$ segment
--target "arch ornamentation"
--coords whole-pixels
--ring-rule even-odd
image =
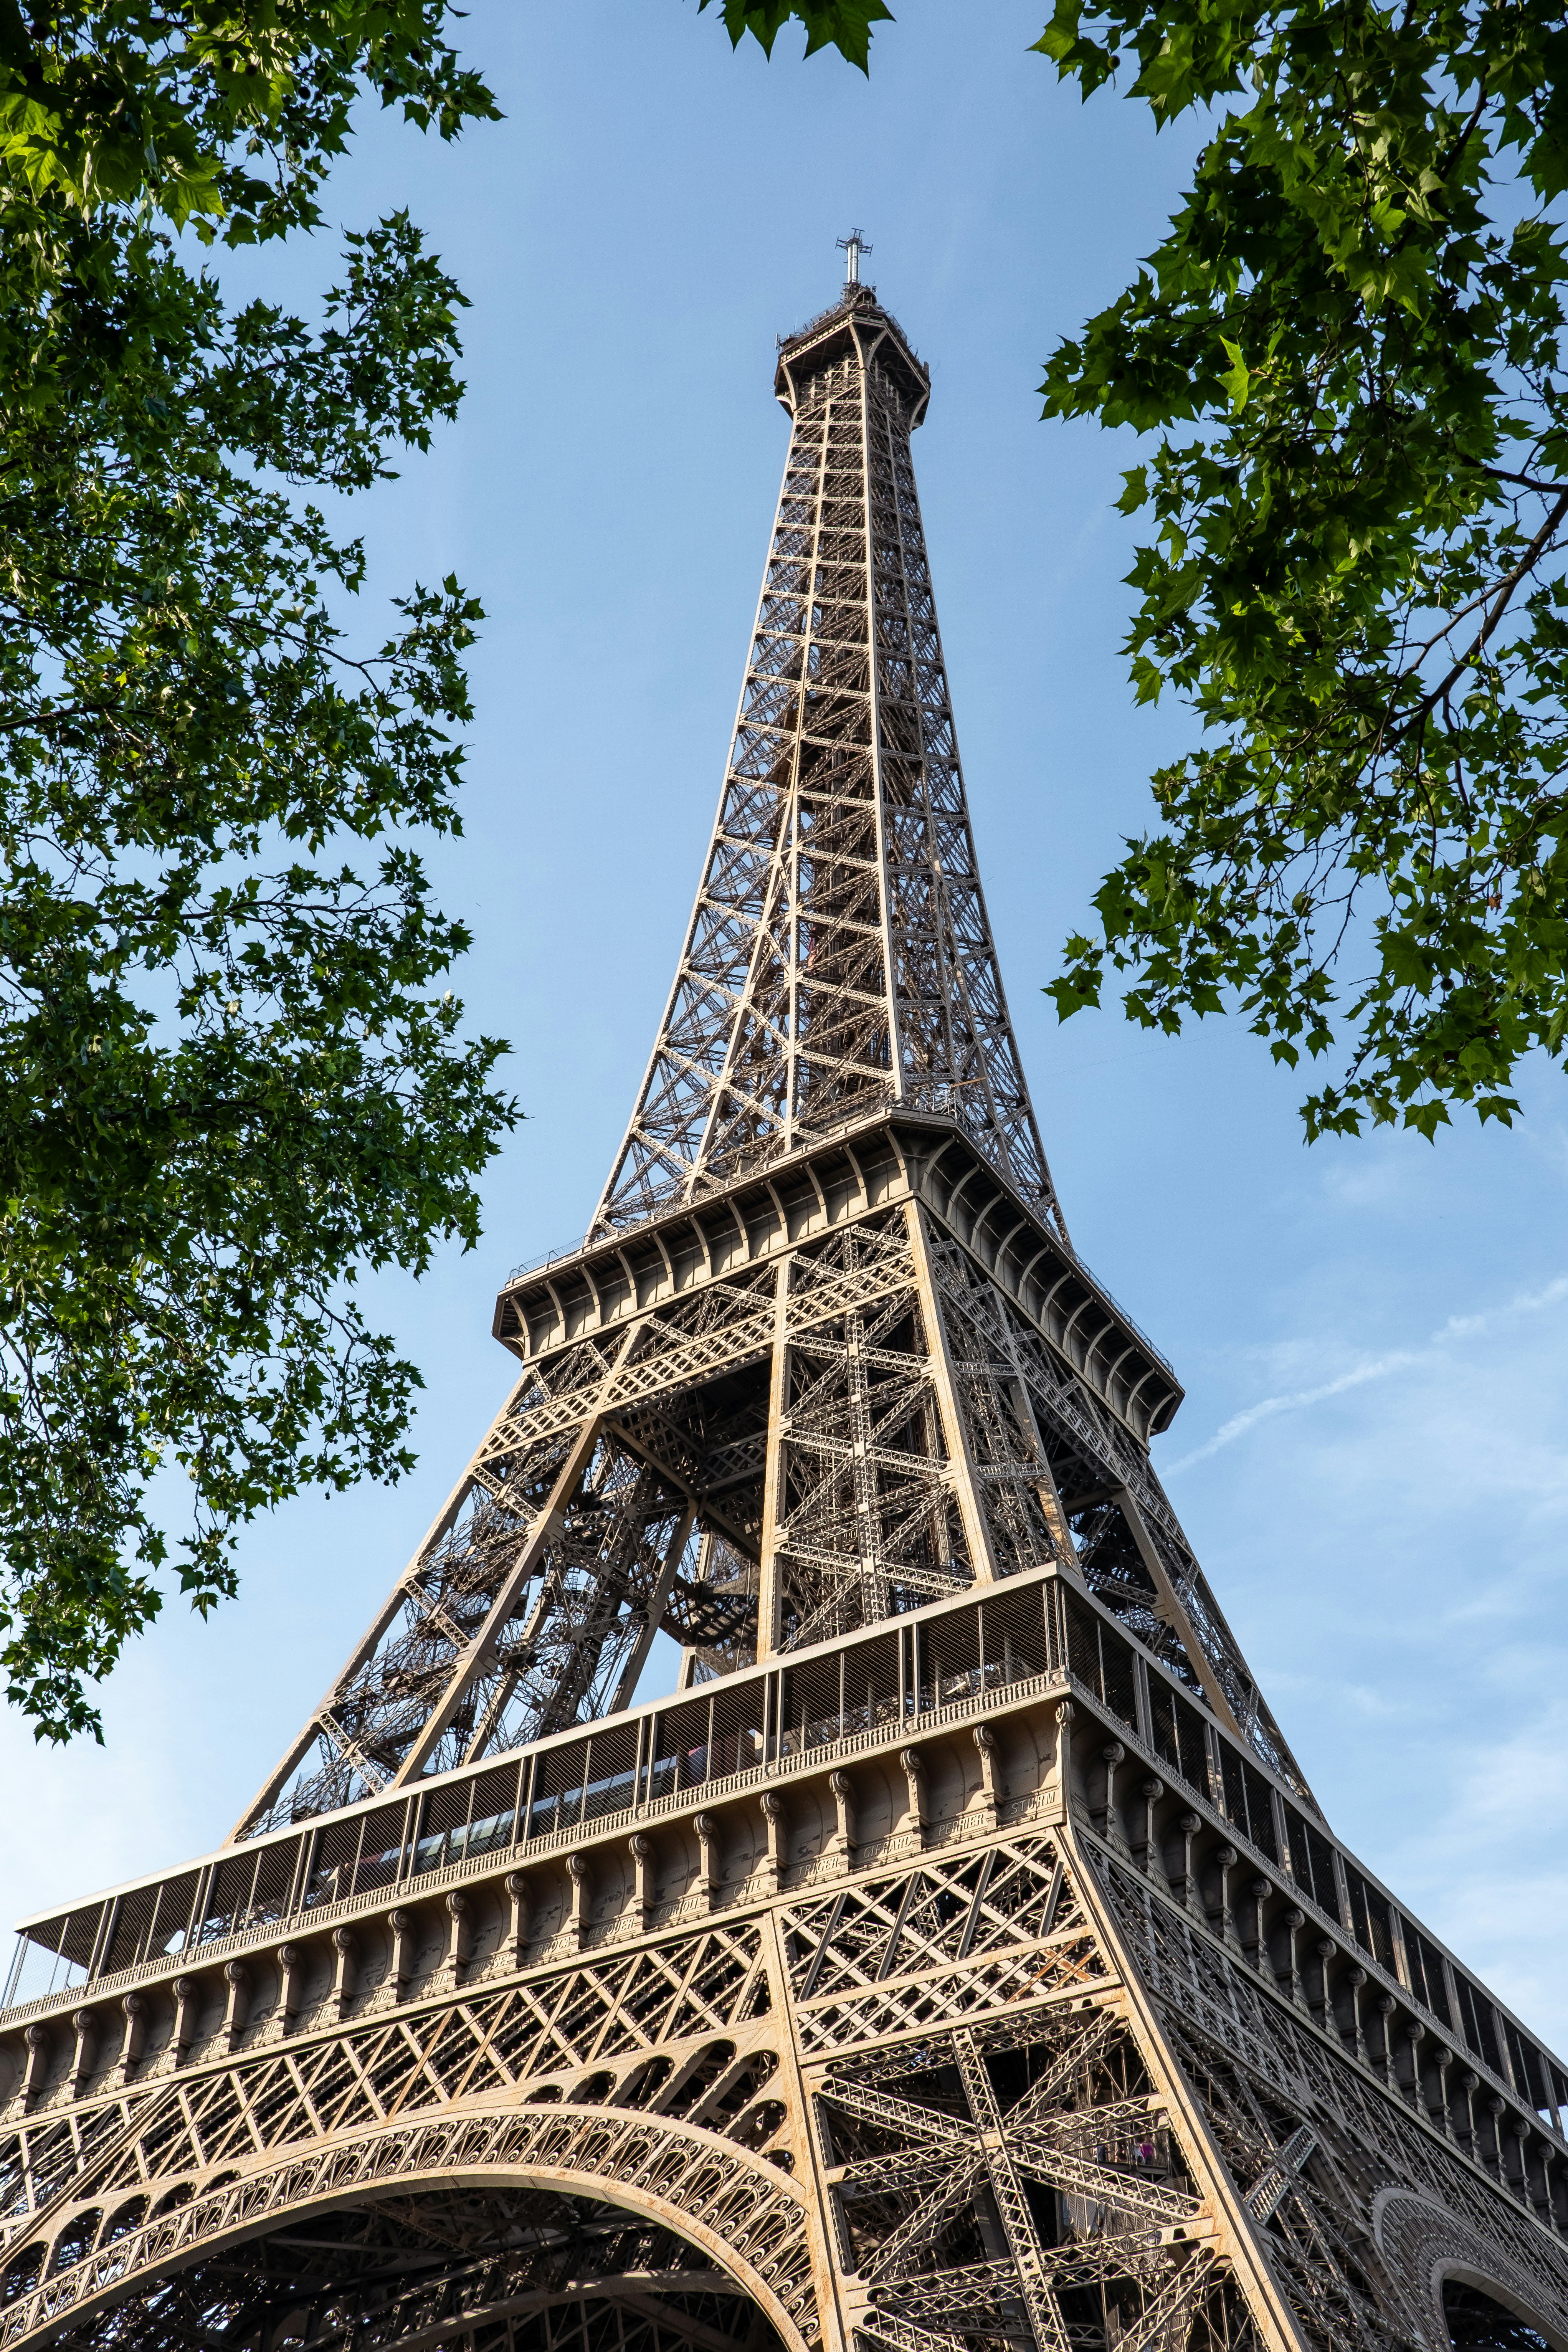
[[[1510,2264],[1499,2242],[1485,2240],[1466,2221],[1432,2199],[1405,2188],[1384,2188],[1373,2201],[1373,2223],[1376,2243],[1395,2276],[1405,2284],[1430,2341],[1447,2352],[1450,2337],[1443,2306],[1444,2282],[1454,2277],[1482,2289],[1543,2336],[1557,2352],[1568,2352],[1568,2308],[1543,2308],[1540,2279],[1524,2277]]]
[[[386,2194],[503,2179],[588,2196],[660,2221],[697,2245],[765,2311],[787,2352],[811,2352],[819,2332],[805,2203],[788,2175],[704,2129],[636,2112],[555,2105],[492,2107],[384,2126],[226,2171],[224,2182],[43,2280],[0,2313],[0,2352],[46,2339],[220,2249],[263,2234],[280,2220]]]

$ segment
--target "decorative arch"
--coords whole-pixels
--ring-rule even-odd
[[[632,2111],[557,2105],[490,2107],[379,2126],[226,2173],[223,2185],[195,2191],[178,2210],[150,2219],[86,2258],[44,2277],[0,2310],[0,2348],[43,2342],[68,2326],[79,2336],[87,2321],[157,2282],[301,2216],[418,2191],[507,2181],[588,2198],[655,2221],[696,2246],[765,2313],[786,2352],[812,2352],[819,2331],[805,2204],[789,2175],[708,2131]]]
[[[1404,2188],[1382,2189],[1374,2201],[1374,2235],[1379,2247],[1430,2339],[1447,2352],[1451,2340],[1444,2307],[1444,2286],[1450,2278],[1479,2288],[1539,2334],[1555,2352],[1568,2352],[1568,2314],[1554,2294],[1544,2263],[1539,2275],[1528,2274],[1496,2243],[1484,2239],[1470,2223],[1430,2198]]]
[[[1529,2305],[1492,2272],[1479,2272],[1465,2263],[1448,2263],[1435,2284],[1438,2305],[1445,2315],[1445,2338],[1451,2333],[1447,2326],[1446,2291],[1450,2283],[1476,2288],[1552,2347],[1552,2352],[1568,2352],[1568,2339],[1549,2326],[1533,2305]],[[1444,2341],[1444,2352],[1447,2352],[1447,2342]]]

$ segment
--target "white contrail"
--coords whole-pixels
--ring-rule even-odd
[[[1163,1465],[1162,1475],[1168,1476],[1208,1458],[1265,1420],[1309,1407],[1356,1387],[1411,1367],[1434,1355],[1453,1340],[1470,1338],[1509,1317],[1540,1311],[1568,1297],[1568,1276],[1556,1277],[1539,1292],[1522,1294],[1497,1307],[1468,1316],[1449,1318],[1420,1349],[1392,1351],[1311,1387],[1266,1398],[1233,1416],[1204,1443],[1174,1462]]]

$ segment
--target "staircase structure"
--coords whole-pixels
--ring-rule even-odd
[[[15,1975],[0,2021],[0,2342],[174,2352],[1262,2352],[1568,2346],[1568,2074],[1333,1836],[1187,1544],[1149,1457],[1182,1398],[1173,1370],[1075,1253],[1050,1177],[1010,1024],[975,860],[910,451],[930,374],[858,267],[838,303],[779,348],[790,446],[727,775],[682,956],[631,1123],[582,1248],[510,1280],[494,1322],[521,1377],[405,1573],[224,1845],[199,1860],[22,1925],[18,1968],[53,1967],[54,1990]],[[639,1704],[638,1685],[661,1631],[682,1648],[678,1690]]]

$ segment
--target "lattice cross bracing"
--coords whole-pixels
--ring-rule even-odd
[[[951,1115],[1040,1216],[1063,1230],[1012,1031],[975,859],[910,448],[929,396],[929,375],[868,288],[857,288],[835,312],[782,347],[777,389],[793,419],[790,447],[718,819],[676,980],[643,1087],[591,1232],[622,1231],[672,1202],[697,1200],[869,1109],[905,1105]]]

